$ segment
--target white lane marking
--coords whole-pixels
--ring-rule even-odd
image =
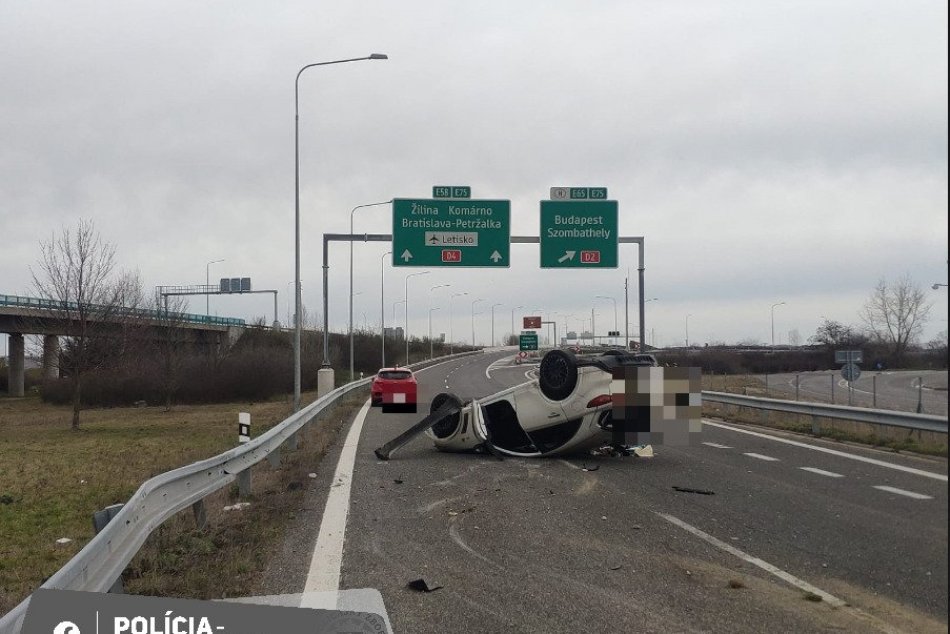
[[[349,506],[352,478],[359,438],[366,416],[370,409],[371,400],[367,400],[359,411],[346,437],[325,506],[305,585],[304,592],[337,591],[339,587],[344,543],[344,538]]]
[[[703,424],[732,431],[751,435],[795,446],[876,465],[930,478],[944,482],[948,482],[948,476],[938,473],[918,469],[845,452],[778,437],[762,433],[737,428],[727,425],[710,421],[703,419]]]
[[[743,455],[762,460],[767,461],[778,461],[780,459],[769,456],[757,453],[745,452]]]
[[[918,493],[884,485],[877,485],[872,488],[904,496],[915,499],[933,499],[933,496]]]
[[[706,541],[716,547],[760,568],[776,576],[790,584],[802,590],[819,596],[830,605],[837,607],[845,606],[846,602],[826,592],[759,558],[750,555],[682,521],[675,517],[661,513],[656,513],[661,517]]]
[[[706,445],[714,448],[721,449],[732,449],[733,447],[716,443],[708,442],[704,442],[701,444]]]
[[[841,474],[840,474],[812,467],[798,467],[802,470],[828,477],[838,478],[845,477]]]
[[[502,358],[495,361],[488,365],[485,370],[485,375],[487,379],[491,379],[490,372],[495,371],[496,367],[503,363],[507,363],[510,360],[506,357],[502,357]]]

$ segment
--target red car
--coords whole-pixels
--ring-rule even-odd
[[[384,413],[395,411],[401,411],[415,413],[417,409],[417,382],[411,370],[397,367],[380,369],[372,383],[371,391],[372,407],[381,406]]]

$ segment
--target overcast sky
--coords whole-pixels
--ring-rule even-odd
[[[553,186],[605,186],[619,205],[621,235],[646,237],[647,333],[659,345],[683,345],[688,314],[690,342],[770,341],[773,303],[777,343],[786,343],[793,329],[806,341],[823,317],[858,325],[858,311],[879,279],[909,275],[935,302],[924,340],[947,329],[947,288],[931,291],[932,283],[947,283],[947,5],[946,1],[545,2],[58,2],[2,0],[0,9],[0,293],[33,295],[29,266],[37,262],[39,241],[85,217],[93,220],[125,269],[138,270],[145,285],[204,284],[209,260],[211,277],[250,276],[256,289],[278,289],[278,319],[288,320],[294,275],[294,76],[304,64],[384,53],[391,58],[308,69],[300,81],[300,155],[303,298],[312,316],[322,311],[322,233],[347,233],[352,207],[394,198],[430,197],[432,185],[471,185],[474,198],[510,199],[514,235],[539,235],[539,204]],[[474,299],[478,339],[487,343],[495,307],[497,339],[511,330],[511,316],[537,312],[577,330],[595,307],[597,332],[613,329],[615,297],[622,331],[624,280],[630,268],[631,332],[636,330],[637,248],[622,245],[618,270],[541,271],[537,245],[512,245],[510,269],[435,269],[410,281],[410,333],[425,334],[431,301],[434,331],[470,340]],[[381,260],[388,244],[355,244],[355,323],[379,328]],[[347,324],[348,254],[346,244],[333,243],[330,256],[330,323],[338,331]],[[271,296],[212,297],[211,314],[273,320]],[[385,205],[356,211],[355,232],[391,233],[391,210]],[[387,326],[411,271],[384,266]],[[189,310],[204,313],[205,298],[194,298]]]

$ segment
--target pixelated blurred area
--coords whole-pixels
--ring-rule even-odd
[[[611,383],[613,431],[613,444],[636,445],[645,444],[683,446],[697,443],[701,429],[701,369],[697,367],[660,367],[622,366],[613,370]]]

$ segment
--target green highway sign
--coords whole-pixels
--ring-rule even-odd
[[[538,334],[521,334],[519,337],[519,348],[521,351],[538,350]]]
[[[618,264],[618,201],[600,200],[551,200],[541,202],[540,227],[540,268],[616,268]]]
[[[471,187],[467,186],[433,186],[433,199],[471,199]]]
[[[393,199],[393,249],[392,247],[393,267],[510,267],[510,200]]]

